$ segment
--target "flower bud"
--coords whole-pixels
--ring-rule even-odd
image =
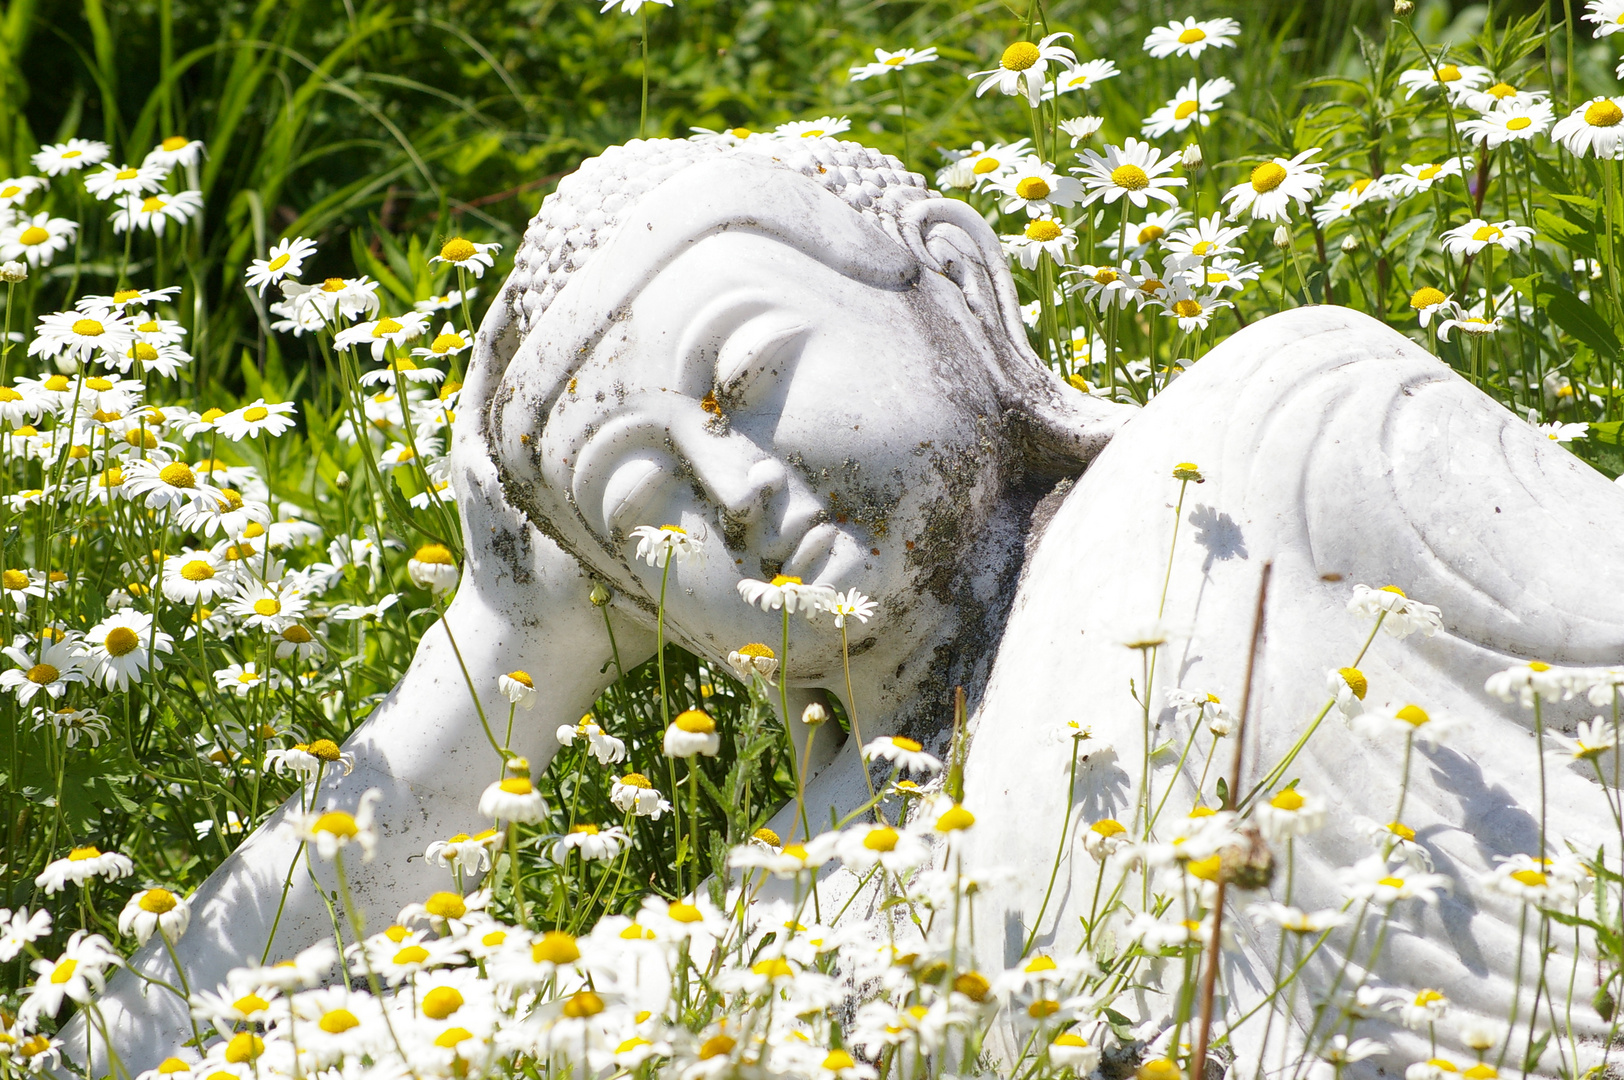
[[[611,592],[600,582],[594,581],[593,586],[589,594],[589,600],[595,606],[600,608],[608,604],[611,598]]]
[[[21,282],[28,277],[28,268],[26,264],[19,261],[11,260],[0,264],[0,281],[10,284]]]
[[[1181,159],[1182,167],[1187,171],[1194,172],[1199,170],[1203,164],[1203,156],[1199,144],[1191,143],[1184,148]]]
[[[1398,17],[1407,17],[1413,13],[1414,7],[1412,0],[1395,0],[1394,5],[1394,14]]]
[[[340,491],[347,491],[351,484],[351,475],[346,471],[340,470],[335,477],[333,481],[333,486]]]
[[[1350,234],[1344,237],[1340,244],[1341,251],[1349,255],[1356,252],[1360,246],[1358,238]]]
[[[1273,244],[1278,248],[1285,250],[1289,250],[1292,246],[1292,237],[1289,229],[1286,225],[1282,224],[1276,227],[1273,236]]]
[[[830,716],[826,708],[818,702],[812,702],[804,709],[801,718],[803,724],[810,726],[821,725],[829,720]]]

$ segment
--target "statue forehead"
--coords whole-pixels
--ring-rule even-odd
[[[520,247],[503,297],[521,334],[528,334],[576,272],[584,268],[617,236],[647,194],[685,170],[705,162],[736,161],[741,169],[757,174],[762,165],[813,181],[877,224],[893,239],[902,242],[895,218],[905,204],[928,195],[923,177],[907,171],[897,159],[855,143],[819,138],[789,140],[760,136],[741,141],[725,137],[688,140],[637,140],[589,160],[562,181],[531,222]]]

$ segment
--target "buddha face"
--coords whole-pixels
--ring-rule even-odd
[[[748,607],[737,594],[738,581],[781,574],[843,590],[856,588],[881,604],[875,620],[848,628],[854,651],[891,664],[948,612],[946,581],[997,505],[1002,471],[996,425],[999,409],[989,376],[990,352],[955,285],[928,272],[912,287],[891,290],[858,282],[784,242],[754,232],[723,231],[688,246],[635,295],[568,384],[529,448],[541,471],[540,512],[597,574],[652,604],[661,595],[661,569],[635,561],[632,531],[640,525],[678,525],[703,544],[705,560],[673,565],[665,592],[667,625],[691,646],[718,658],[753,640],[779,647],[782,615]],[[792,621],[792,678],[834,675],[840,668],[839,636],[826,615],[810,625],[798,614]]]

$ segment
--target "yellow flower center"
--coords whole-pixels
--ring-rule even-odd
[[[177,461],[164,466],[159,472],[159,479],[169,486],[180,489],[192,489],[196,487],[195,475],[192,470],[186,463]]]
[[[60,961],[53,969],[50,978],[51,983],[55,985],[61,985],[69,981],[73,976],[77,966],[77,961],[71,958]]]
[[[146,342],[138,342],[126,353],[130,358],[139,360],[143,362],[150,362],[156,360],[159,354],[156,347]]]
[[[0,198],[4,198],[9,199],[14,198],[23,191],[19,185],[8,185],[0,189]]]
[[[441,918],[454,919],[462,918],[467,912],[467,906],[463,898],[454,892],[435,892],[425,904],[425,909],[428,914]]]
[[[269,415],[269,410],[263,406],[254,406],[245,410],[243,414],[243,419],[251,423],[256,423],[265,420]]]
[[[1256,193],[1266,193],[1277,189],[1288,177],[1287,169],[1278,163],[1271,161],[1256,166],[1252,171],[1250,181]]]
[[[1545,886],[1548,882],[1547,875],[1537,870],[1525,869],[1510,873],[1511,878],[1526,886],[1536,888]]]
[[[715,720],[707,713],[698,709],[689,709],[680,714],[673,722],[678,729],[685,732],[700,734],[713,734],[716,730]]]
[[[330,811],[321,815],[312,827],[312,831],[330,834],[337,837],[350,838],[358,835],[359,827],[354,817],[346,811]]]
[[[1000,161],[993,157],[983,156],[977,159],[972,166],[972,172],[977,175],[984,175],[997,170],[1000,166]]]
[[[213,568],[208,562],[201,560],[190,560],[181,567],[180,575],[187,581],[198,582],[211,579],[216,575]]]
[[[453,349],[461,349],[465,343],[462,337],[455,333],[438,334],[433,340],[430,347],[432,352],[438,355],[442,355]]]
[[[1501,238],[1504,234],[1498,227],[1491,224],[1485,224],[1474,231],[1472,235],[1473,240],[1481,242],[1488,242]]]
[[[1189,318],[1199,316],[1203,311],[1201,304],[1194,299],[1186,298],[1175,302],[1172,309],[1175,315],[1182,318]]]
[[[894,829],[888,826],[879,826],[869,831],[863,840],[863,846],[870,850],[882,852],[889,852],[895,849],[900,839],[900,834]]]
[[[1221,855],[1215,854],[1202,859],[1192,860],[1186,865],[1191,875],[1201,880],[1212,881],[1217,880],[1222,864]]]
[[[1585,109],[1584,118],[1588,125],[1596,127],[1610,127],[1618,125],[1624,118],[1624,112],[1619,105],[1610,100],[1604,99],[1592,103]]]
[[[679,902],[668,906],[668,916],[674,921],[685,923],[696,923],[701,921],[703,916],[699,908],[695,905],[683,902]]]
[[[136,632],[128,627],[120,626],[114,628],[105,636],[104,647],[109,654],[114,657],[121,657],[135,650],[139,645],[139,638]]]
[[[918,742],[910,738],[899,736],[891,738],[893,745],[903,750],[910,752],[918,752],[922,750],[922,745]]]
[[[1143,245],[1152,243],[1162,238],[1165,234],[1165,230],[1160,226],[1152,224],[1141,228],[1137,235],[1137,243]]]
[[[166,201],[158,196],[149,196],[142,201],[141,212],[149,214],[153,213],[163,208],[168,205]]]
[[[29,582],[27,575],[22,571],[7,568],[0,576],[5,588],[11,590],[19,590],[25,588]]]
[[[1024,230],[1025,236],[1029,239],[1040,242],[1048,242],[1058,239],[1062,234],[1062,228],[1050,219],[1038,219],[1029,223]]]
[[[1358,700],[1363,700],[1368,690],[1368,681],[1359,669],[1349,667],[1340,669],[1338,673]]]
[[[30,668],[26,676],[29,681],[38,685],[47,685],[57,680],[60,675],[59,669],[49,663],[40,663]]]
[[[1418,728],[1430,722],[1430,717],[1423,709],[1413,704],[1408,704],[1396,711],[1396,717]]]
[[[463,262],[475,256],[477,250],[471,242],[461,237],[449,239],[442,247],[440,257],[445,260],[455,262]]]
[[[606,1006],[602,998],[592,991],[584,990],[575,993],[565,1002],[562,1011],[563,1015],[568,1018],[587,1018],[603,1012]]]
[[[1417,178],[1421,180],[1430,180],[1436,177],[1442,170],[1443,166],[1435,164],[1429,164],[1418,171]]]
[[[503,792],[514,795],[526,796],[533,793],[533,785],[529,779],[522,777],[510,777],[500,782],[499,787]]]
[[[1466,1069],[1462,1075],[1468,1080],[1496,1080],[1498,1073],[1495,1068],[1484,1063],[1478,1063]]]
[[[324,1032],[330,1034],[340,1034],[360,1025],[360,1021],[351,1011],[341,1008],[326,1011],[318,1022],[318,1027]]]
[[[581,955],[575,936],[559,931],[548,931],[537,941],[531,945],[532,960],[537,963],[550,963],[556,966],[571,963],[579,959]]]
[[[1105,285],[1115,283],[1119,278],[1118,272],[1111,268],[1105,267],[1097,270],[1093,276],[1093,280],[1100,284]]]
[[[1269,800],[1270,805],[1276,809],[1293,812],[1300,810],[1305,804],[1305,798],[1294,789],[1287,789],[1280,792]]]
[[[705,1041],[701,1046],[699,1052],[699,1060],[707,1060],[730,1053],[736,1045],[736,1040],[724,1034],[718,1034]]]
[[[1052,189],[1045,179],[1041,177],[1025,177],[1018,181],[1015,189],[1016,193],[1020,198],[1031,201],[1040,201],[1044,199],[1050,194]]]
[[[428,544],[419,548],[414,557],[414,561],[425,564],[450,566],[455,565],[453,556],[446,546],[439,544]]]
[[[256,994],[249,994],[238,999],[232,1003],[232,1009],[246,1016],[251,1016],[253,1013],[263,1011],[269,1007],[269,1002]]]
[[[72,332],[76,335],[84,337],[97,337],[104,334],[105,328],[100,321],[88,318],[82,318],[75,321],[72,326]]]
[[[752,838],[767,844],[775,848],[781,846],[782,841],[778,833],[768,828],[764,827],[758,829],[752,834]]]
[[[1028,1015],[1035,1019],[1041,1020],[1059,1011],[1060,1003],[1052,999],[1039,999],[1032,1002],[1027,1008]]]
[[[424,947],[417,945],[410,945],[398,951],[393,958],[393,963],[398,965],[417,964],[424,962],[429,958],[429,953]]]
[[[403,329],[402,324],[392,318],[384,317],[376,322],[372,335],[373,339],[381,339],[391,334],[400,333]]]
[[[967,971],[957,976],[953,981],[952,986],[953,990],[977,1002],[981,1002],[985,1000],[991,988],[991,984],[986,977],[975,971]]]
[[[263,1040],[250,1032],[241,1032],[231,1037],[224,1054],[225,1060],[233,1065],[252,1061],[261,1055],[264,1050]]]
[[[975,816],[959,804],[954,804],[951,808],[941,814],[936,823],[935,828],[941,832],[959,831],[972,827],[975,823]]]
[[[750,643],[741,647],[738,651],[740,655],[753,658],[760,658],[773,659],[776,655],[771,648],[763,643]]]
[[[134,179],[139,175],[139,170],[134,168],[126,168],[118,171],[115,175],[115,179],[122,181]]]
[[[168,1057],[157,1066],[157,1072],[161,1075],[171,1075],[171,1074],[191,1071],[191,1066],[183,1060],[176,1057]]]
[[[1056,1037],[1051,1045],[1072,1048],[1085,1048],[1090,1044],[1080,1036],[1067,1031]]]
[[[291,261],[291,253],[284,252],[273,259],[267,264],[268,270],[273,271],[281,270],[285,266]]]
[[[822,1063],[822,1068],[831,1072],[854,1068],[857,1061],[846,1051],[841,1049],[831,1050]]]
[[[1437,81],[1442,82],[1451,82],[1460,80],[1463,76],[1457,66],[1452,64],[1444,64],[1438,68],[1437,75]]]
[[[1531,671],[1538,673],[1542,673],[1550,670],[1550,665],[1545,662],[1536,660],[1529,662],[1528,667]]]
[[[321,288],[323,292],[334,293],[341,291],[345,288],[345,283],[344,279],[333,277],[329,277],[323,281]]]
[[[1129,163],[1118,166],[1112,170],[1110,176],[1113,183],[1122,188],[1131,191],[1141,190],[1149,186],[1149,177],[1142,168],[1137,165]]]
[[[1414,830],[1400,822],[1395,821],[1388,824],[1387,828],[1389,832],[1405,841],[1414,841],[1416,834]]]
[[[1443,303],[1448,298],[1441,290],[1428,286],[1416,290],[1412,295],[1410,302],[1412,309],[1420,310]]]
[[[184,148],[188,145],[189,141],[184,135],[173,135],[164,139],[161,144],[161,147],[164,151],[172,153]]]
[[[255,601],[252,606],[255,613],[261,616],[273,616],[278,614],[281,609],[280,602],[274,598],[266,597]]]
[[[793,977],[795,972],[788,962],[781,958],[771,958],[757,962],[752,966],[752,973],[772,978]]]
[[[1387,876],[1378,880],[1377,884],[1395,889],[1401,889],[1404,885],[1404,880],[1400,878],[1391,876]]]
[[[1518,116],[1510,119],[1506,122],[1507,129],[1513,131],[1518,131],[1528,128],[1532,122],[1532,118],[1525,116]]]
[[[1195,100],[1187,100],[1179,103],[1174,110],[1174,117],[1178,120],[1185,120],[1199,109],[1199,102]]]
[[[1030,68],[1040,60],[1041,54],[1039,48],[1034,44],[1025,40],[1012,43],[1002,54],[1000,63],[1004,69],[1014,71],[1023,71]]]
[[[448,986],[440,986],[432,989],[423,997],[421,1007],[424,1014],[435,1020],[443,1020],[457,1012],[464,1003],[464,997],[456,988]]]
[[[22,232],[18,238],[20,243],[26,246],[36,246],[45,242],[50,239],[50,233],[45,229],[39,226],[30,226]]]
[[[434,1045],[443,1048],[454,1048],[463,1041],[473,1038],[472,1032],[462,1027],[451,1027],[435,1038]]]
[[[1105,838],[1109,838],[1126,832],[1126,828],[1117,820],[1108,818],[1096,822],[1090,827],[1092,831]]]

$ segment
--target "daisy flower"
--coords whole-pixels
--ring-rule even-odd
[[[1245,234],[1245,226],[1224,226],[1222,214],[1216,212],[1206,218],[1199,219],[1193,226],[1180,229],[1167,236],[1163,244],[1168,251],[1177,255],[1192,256],[1203,258],[1238,253],[1242,250],[1232,242]],[[1188,217],[1181,211],[1167,213],[1177,218],[1180,225]],[[1165,227],[1173,228],[1172,222]],[[1148,226],[1153,219],[1147,219]]]
[[[1327,909],[1311,913],[1273,901],[1250,904],[1248,915],[1260,926],[1272,926],[1302,935],[1319,933],[1344,925],[1351,920],[1351,916],[1335,909]]]
[[[1363,710],[1363,700],[1368,692],[1368,679],[1358,668],[1346,667],[1327,672],[1327,688],[1345,719],[1350,719],[1360,714]]]
[[[855,618],[864,625],[877,611],[877,603],[854,588],[837,594],[829,609],[835,615],[834,622],[837,629],[845,628],[847,618]]]
[[[720,748],[720,739],[714,719],[702,709],[688,709],[677,716],[666,730],[663,740],[663,751],[670,758],[691,758],[697,755],[716,756]]]
[[[30,158],[35,168],[53,177],[101,163],[109,156],[110,148],[106,143],[79,138],[70,138],[66,142],[44,146]]]
[[[1580,722],[1574,737],[1547,730],[1546,735],[1553,745],[1545,750],[1546,761],[1553,765],[1583,764],[1588,766],[1617,745],[1617,733],[1610,721],[1599,716],[1590,721]]]
[[[1504,860],[1493,870],[1480,876],[1479,881],[1490,889],[1523,901],[1542,906],[1570,908],[1578,897],[1578,874],[1552,860],[1535,858],[1525,854],[1518,854]]]
[[[657,4],[669,7],[673,6],[673,0],[607,0],[600,9],[600,14],[606,13],[618,5],[622,14],[630,15],[638,13],[645,4]]]
[[[370,861],[375,853],[379,835],[374,820],[375,807],[382,794],[380,789],[370,788],[360,797],[355,814],[331,807],[325,810],[289,814],[281,827],[289,830],[316,850],[321,858],[330,860],[352,843],[361,849],[363,861]]]
[[[1354,209],[1365,203],[1386,196],[1386,187],[1382,178],[1365,177],[1356,180],[1346,188],[1335,193],[1316,208],[1313,217],[1316,223],[1323,227],[1335,221],[1350,217]]]
[[[1536,695],[1547,700],[1560,699],[1568,694],[1569,673],[1542,661],[1534,660],[1523,664],[1518,664],[1491,675],[1485,682],[1485,691],[1506,702],[1519,701],[1524,708],[1531,708]]]
[[[297,408],[291,403],[270,404],[261,397],[251,404],[220,416],[215,421],[216,430],[231,441],[238,442],[264,434],[274,437],[282,434],[294,426],[293,414]]]
[[[1106,818],[1092,823],[1083,838],[1085,851],[1097,861],[1101,861],[1109,855],[1131,843],[1126,827],[1114,819]]]
[[[1552,125],[1554,116],[1551,104],[1540,98],[1521,103],[1504,103],[1476,118],[1462,122],[1458,127],[1462,134],[1479,143],[1486,142],[1490,150],[1512,141],[1530,141],[1546,132]]]
[[[1444,875],[1411,871],[1407,868],[1390,869],[1385,860],[1378,855],[1372,855],[1339,872],[1344,889],[1355,899],[1367,899],[1379,904],[1388,904],[1403,899],[1419,899],[1424,903],[1435,904],[1441,894],[1449,891],[1451,881]]]
[[[242,620],[242,626],[252,629],[262,629],[277,635],[301,617],[309,606],[309,601],[296,589],[288,586],[285,580],[275,584],[261,584],[248,589],[232,600],[226,607],[228,613]]]
[[[1098,83],[1118,76],[1122,73],[1112,59],[1095,59],[1076,63],[1055,75],[1054,80],[1044,89],[1043,98],[1050,99],[1061,94],[1090,89]]]
[[[1131,264],[1126,263],[1121,267],[1084,265],[1069,273],[1073,275],[1071,280],[1082,288],[1086,301],[1097,304],[1103,313],[1113,306],[1124,309],[1134,300],[1138,284],[1131,272]]]
[[[60,699],[70,683],[81,683],[86,681],[78,653],[79,645],[76,637],[63,636],[48,642],[41,642],[35,655],[31,655],[17,644],[5,648],[3,654],[19,666],[0,672],[0,689],[14,692],[20,704],[26,705],[35,695],[43,691],[52,699]]]
[[[1624,97],[1597,97],[1573,110],[1568,116],[1557,122],[1551,132],[1552,141],[1560,143],[1571,153],[1577,156],[1591,155],[1597,158],[1609,159],[1614,157],[1624,136]],[[5,233],[0,233],[0,258],[14,257],[6,253]]]
[[[273,687],[284,685],[287,680],[280,672],[273,668],[266,672],[259,670],[257,663],[252,661],[244,665],[233,662],[226,667],[214,671],[213,675],[218,689],[223,692],[230,692],[241,698],[245,698],[255,690],[269,683]]]
[[[1585,6],[1586,12],[1580,19],[1596,24],[1592,37],[1600,38],[1624,31],[1624,0],[1588,0]]]
[[[891,762],[898,768],[908,772],[934,774],[942,769],[942,763],[938,758],[924,751],[922,745],[913,739],[901,736],[882,736],[872,741],[861,749],[864,761],[872,761],[877,757]]]
[[[521,759],[510,759],[508,766],[515,774],[489,785],[482,794],[479,805],[480,813],[486,817],[514,822],[532,822],[544,820],[548,812],[546,803],[528,777],[528,763]]]
[[[201,191],[187,190],[179,192],[145,196],[124,196],[110,219],[115,234],[135,229],[148,230],[161,237],[169,220],[181,225],[200,215],[203,207]]]
[[[1175,709],[1175,719],[1182,724],[1206,723],[1214,735],[1227,736],[1233,729],[1235,718],[1233,712],[1223,704],[1218,696],[1209,692],[1175,689],[1165,692],[1166,704]]]
[[[896,52],[890,52],[878,48],[874,50],[875,62],[849,68],[849,82],[862,81],[910,66],[934,61],[938,59],[936,47],[928,47],[921,50],[906,48]]]
[[[869,824],[855,827],[840,835],[836,849],[838,855],[848,868],[857,871],[865,871],[879,864],[892,873],[899,873],[916,868],[929,857],[930,849],[924,840],[908,832],[902,832],[886,824]]]
[[[102,852],[92,844],[72,849],[66,857],[51,861],[35,879],[35,885],[45,890],[48,895],[63,891],[69,883],[81,885],[88,880],[99,877],[115,880],[133,874],[133,862],[127,856],[114,852]]]
[[[1415,704],[1406,704],[1394,709],[1364,712],[1350,721],[1350,726],[1361,735],[1374,740],[1398,740],[1412,738],[1430,747],[1438,747],[1461,726],[1455,720],[1431,713]]]
[[[428,346],[412,349],[412,356],[420,358],[442,358],[459,354],[471,347],[473,338],[459,333],[450,321],[445,321]],[[440,381],[441,373],[432,369],[421,369],[418,375],[407,374],[408,381]]]
[[[79,654],[91,662],[90,682],[102,684],[107,689],[126,690],[131,682],[140,682],[142,674],[146,669],[162,670],[164,664],[155,654],[172,652],[173,638],[154,627],[152,614],[131,608],[126,608],[114,613],[87,631]]]
[[[457,586],[461,573],[450,550],[442,544],[430,543],[420,547],[408,562],[408,574],[412,581],[420,587],[428,589],[437,595],[448,592]]]
[[[1023,209],[1029,217],[1053,216],[1055,206],[1068,207],[1073,205],[1083,196],[1082,186],[1076,179],[1062,176],[1046,163],[1036,158],[1026,158],[990,185],[1006,197],[1000,206],[1004,213],[1012,213]]]
[[[971,74],[968,78],[982,80],[977,89],[978,97],[995,88],[1004,95],[1013,96],[1024,92],[1032,106],[1040,102],[1050,63],[1076,65],[1076,56],[1070,49],[1055,43],[1061,39],[1073,36],[1068,32],[1057,32],[1046,36],[1037,43],[1022,40],[1009,45],[1002,55],[997,68]]]
[[[1235,89],[1235,84],[1226,78],[1220,77],[1197,85],[1197,80],[1193,78],[1165,105],[1151,114],[1142,124],[1141,133],[1149,138],[1158,138],[1172,132],[1183,132],[1199,120],[1201,127],[1210,126],[1212,113],[1222,108],[1222,98]]]
[[[445,840],[435,841],[429,844],[425,852],[425,859],[435,865],[448,868],[455,866],[466,872],[478,874],[490,866],[492,853],[501,847],[505,837],[501,830],[487,829],[473,835],[459,833]]]
[[[36,176],[19,177],[0,179],[0,208],[13,208],[19,205],[34,193],[48,188],[49,183],[45,178]]]
[[[210,603],[235,590],[235,572],[223,566],[219,557],[211,551],[206,550],[186,550],[177,555],[166,558],[163,573],[162,588],[166,598],[173,602],[187,604]]]
[[[84,177],[85,189],[96,198],[103,201],[119,196],[140,196],[160,190],[169,170],[155,165],[127,166],[117,166],[109,163],[103,165],[101,169]]]
[[[551,860],[556,864],[563,864],[571,851],[578,851],[584,861],[605,861],[615,858],[630,842],[630,838],[623,829],[617,826],[600,826],[589,823],[580,823],[571,827],[568,833],[553,844],[550,854]]]
[[[1475,255],[1492,244],[1511,252],[1516,252],[1533,241],[1534,231],[1531,227],[1521,226],[1510,220],[1492,223],[1475,217],[1463,225],[1446,231],[1440,237],[1445,251],[1458,255]]]
[[[1170,276],[1175,272],[1184,278],[1192,288],[1207,288],[1219,292],[1226,289],[1238,292],[1243,290],[1248,282],[1258,280],[1262,267],[1257,263],[1243,264],[1233,258],[1217,258],[1177,268],[1178,256],[1168,257],[1167,268]]]
[[[1198,329],[1206,329],[1212,317],[1221,309],[1233,306],[1230,301],[1219,299],[1219,290],[1199,294],[1182,275],[1168,283],[1167,295],[1161,298],[1165,316],[1176,319],[1181,330],[1188,333]]]
[[[1449,177],[1463,175],[1464,171],[1470,169],[1473,163],[1471,157],[1452,157],[1441,163],[1402,164],[1400,173],[1388,174],[1383,178],[1388,192],[1395,197],[1405,197],[1430,190],[1434,183]]]
[[[19,1019],[31,1028],[41,1015],[55,1016],[65,998],[83,1004],[89,1002],[105,988],[105,969],[119,963],[120,957],[103,936],[76,929],[69,939],[61,956],[55,961],[41,958],[31,962],[32,969],[39,977],[29,990],[29,995],[19,1010]]]
[[[42,212],[31,217],[24,215],[0,230],[0,261],[25,260],[31,266],[49,266],[56,254],[67,249],[77,232],[78,224],[67,219],[50,217],[48,213]]]
[[[1487,67],[1442,63],[1435,68],[1429,67],[1402,72],[1398,79],[1400,86],[1406,89],[1406,98],[1412,98],[1417,92],[1432,86],[1444,86],[1453,97],[1476,91],[1488,84],[1493,75]]]
[[[134,331],[128,320],[112,308],[92,308],[88,310],[49,313],[39,318],[34,340],[29,343],[28,355],[69,359],[79,363],[89,363],[100,352],[120,353],[130,346],[134,338]]]
[[[657,527],[646,525],[635,527],[630,534],[638,543],[634,558],[647,562],[648,566],[663,568],[674,559],[679,565],[694,562],[696,569],[704,566],[703,537],[696,537],[679,525],[666,524]]]
[[[123,468],[124,495],[131,499],[143,499],[148,509],[179,509],[194,506],[200,503],[217,504],[222,497],[219,491],[211,486],[200,483],[190,466],[182,461],[163,463],[152,459],[139,458],[127,460]]]
[[[1318,192],[1323,184],[1323,178],[1319,173],[1325,163],[1307,161],[1320,150],[1315,146],[1289,159],[1277,157],[1254,168],[1248,180],[1231,188],[1223,197],[1223,202],[1229,205],[1228,215],[1233,219],[1249,209],[1253,220],[1287,221],[1290,202],[1295,201],[1302,210]]]
[[[169,169],[194,166],[199,162],[203,154],[204,144],[199,140],[192,140],[183,135],[176,134],[167,137],[156,147],[149,151],[143,160],[143,164],[150,164]]]
[[[773,650],[763,643],[750,643],[730,652],[727,659],[730,667],[741,681],[748,682],[751,677],[758,676],[770,682],[779,665]]]
[[[1437,332],[1441,340],[1448,341],[1452,331],[1458,329],[1470,335],[1479,336],[1497,333],[1504,328],[1504,322],[1500,317],[1469,313],[1456,304],[1451,303],[1448,308],[1451,317],[1441,320]]]
[[[603,765],[617,763],[626,757],[626,748],[623,741],[606,733],[589,712],[575,725],[562,725],[556,729],[556,738],[563,746],[573,746],[578,738],[585,738],[593,756]]]
[[[809,620],[814,618],[818,612],[829,610],[838,595],[831,585],[805,584],[800,577],[778,574],[769,582],[752,579],[741,580],[737,585],[740,596],[748,604],[760,607],[763,612],[781,610],[792,613],[798,610],[806,614]]]
[[[793,121],[778,125],[772,133],[776,138],[808,138],[831,137],[850,130],[850,123],[847,117],[822,116],[810,121]]]
[[[1282,790],[1266,801],[1257,806],[1255,813],[1258,823],[1267,838],[1276,843],[1281,843],[1289,837],[1307,835],[1320,829],[1324,824],[1326,809],[1325,800],[1313,794],[1306,794],[1293,787]]]
[[[614,781],[611,788],[610,802],[623,812],[632,813],[639,817],[648,817],[658,820],[663,813],[671,810],[671,805],[652,784],[644,774],[634,772],[623,775]]]
[[[190,901],[181,899],[166,889],[153,887],[132,895],[119,917],[118,923],[120,934],[135,936],[139,945],[145,945],[155,931],[160,932],[165,940],[172,944],[184,934],[190,922]]]
[[[1585,438],[1588,433],[1588,423],[1574,423],[1552,422],[1548,423],[1533,424],[1534,429],[1548,440],[1560,443],[1567,443],[1579,438]]]
[[[1062,132],[1070,137],[1070,145],[1073,149],[1081,142],[1086,141],[1099,131],[1103,124],[1103,118],[1092,116],[1083,116],[1060,121],[1058,127]]]
[[[381,307],[376,293],[380,284],[363,275],[355,279],[329,278],[317,285],[308,285],[285,279],[279,284],[291,307],[292,319],[306,329],[318,330],[340,318],[349,319],[371,318]]]
[[[1143,48],[1154,58],[1160,59],[1173,55],[1196,58],[1207,48],[1233,48],[1241,26],[1236,20],[1226,17],[1208,20],[1197,20],[1193,16],[1154,28],[1143,42]]]
[[[288,277],[297,278],[302,269],[304,261],[316,252],[317,246],[314,241],[303,237],[294,237],[281,240],[270,248],[265,259],[253,259],[246,273],[246,286],[255,289],[263,296],[266,286]]]
[[[968,151],[946,151],[951,163],[937,173],[939,187],[982,188],[1000,179],[1029,155],[1029,140],[1024,138],[1008,144],[995,144],[989,147],[976,140]]]
[[[478,295],[478,287],[471,287],[465,292],[458,290],[452,290],[446,294],[432,296],[425,300],[418,301],[413,305],[415,310],[428,314],[432,314],[442,310],[453,310],[459,308],[463,302],[465,297],[470,300]]]
[[[1173,206],[1177,199],[1169,188],[1186,186],[1187,178],[1165,175],[1178,165],[1180,158],[1175,154],[1163,155],[1148,143],[1129,137],[1122,147],[1108,146],[1104,155],[1086,148],[1080,173],[1087,191],[1085,206],[1103,198],[1107,205],[1125,197],[1142,210],[1152,197]]]
[[[1443,628],[1440,608],[1410,599],[1398,586],[1390,585],[1375,589],[1356,583],[1347,606],[1348,613],[1372,618],[1381,617],[1385,611],[1383,626],[1392,636],[1402,639],[1415,631],[1429,637]]]
[[[499,693],[513,705],[527,709],[533,708],[537,695],[532,675],[519,669],[500,676],[498,682]]]
[[[1036,269],[1040,255],[1048,254],[1055,263],[1062,264],[1066,261],[1067,253],[1078,243],[1075,230],[1052,218],[1035,218],[1028,223],[1022,233],[1000,237],[1005,253],[1013,257],[1028,270]]]
[[[398,349],[423,335],[428,325],[428,316],[414,310],[397,318],[386,316],[376,320],[358,323],[339,332],[333,341],[336,347],[347,350],[368,345],[374,361],[381,361],[390,345]]]

